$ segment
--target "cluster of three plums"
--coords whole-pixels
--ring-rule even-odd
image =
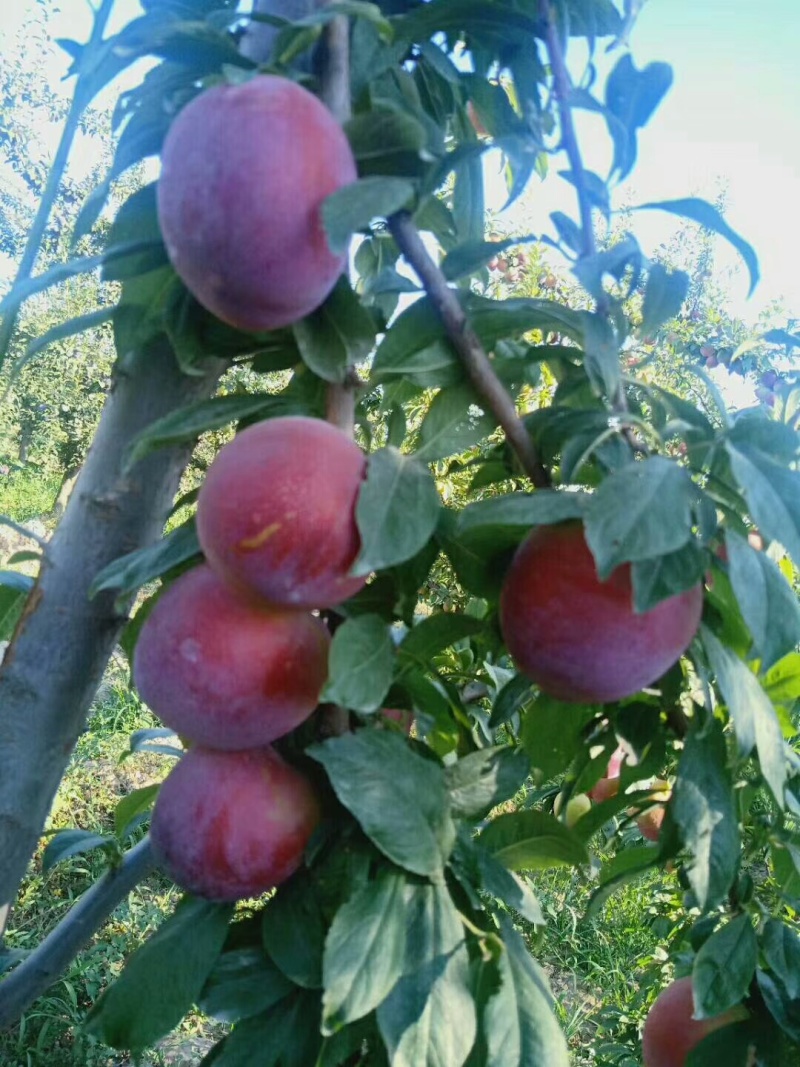
[[[133,678],[142,698],[190,747],[161,786],[150,829],[153,849],[161,865],[181,887],[211,899],[232,900],[255,896],[282,882],[297,868],[321,812],[311,784],[269,746],[294,729],[316,709],[327,676],[330,636],[322,620],[311,611],[335,606],[362,588],[366,578],[348,575],[360,545],[354,509],[366,464],[365,455],[346,434],[322,420],[285,416],[250,426],[221,450],[209,469],[198,498],[197,527],[206,562],[181,575],[162,593],[141,629],[134,653]]]

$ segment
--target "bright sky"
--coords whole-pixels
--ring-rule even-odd
[[[639,160],[632,177],[616,192],[616,205],[701,194],[712,201],[721,183],[728,189],[727,221],[755,246],[761,265],[762,280],[753,298],[746,302],[746,276],[741,270],[730,291],[733,311],[752,320],[763,306],[782,295],[788,312],[800,318],[800,277],[796,250],[800,235],[800,122],[798,115],[800,34],[800,0],[764,0],[756,10],[750,0],[649,0],[641,15],[632,39],[634,61],[640,67],[653,60],[666,60],[674,67],[674,87],[639,138]],[[548,230],[548,213],[556,208],[574,213],[574,199],[569,187],[554,178],[541,186],[535,178],[523,208],[535,233]],[[86,39],[90,26],[88,0],[52,0],[54,35]],[[603,125],[590,118],[581,121],[580,132],[586,164],[602,174],[608,165],[608,142]],[[635,218],[634,228],[646,251],[653,250],[678,224],[673,217],[645,212]],[[0,3],[0,50],[6,33],[15,33],[36,0]],[[113,25],[117,27],[140,11],[137,0],[117,0]],[[605,58],[602,43],[596,55],[602,75],[620,53]],[[723,266],[735,263],[737,258],[719,245],[719,262]]]

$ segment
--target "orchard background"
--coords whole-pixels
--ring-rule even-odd
[[[136,20],[109,34],[114,0],[101,0],[88,42],[60,41],[73,60],[74,101],[66,110],[18,52],[2,71],[2,153],[27,189],[23,198],[3,190],[2,250],[20,265],[2,304],[4,495],[15,540],[2,575],[2,638],[11,640],[0,675],[0,905],[4,930],[0,1008],[4,1063],[119,1064],[118,1048],[152,1063],[437,1065],[640,1064],[642,1025],[660,990],[691,974],[694,1000],[667,1010],[666,1037],[645,1039],[646,1067],[800,1063],[800,764],[798,760],[800,503],[797,326],[771,321],[754,332],[726,312],[710,269],[717,239],[738,250],[754,287],[757,255],[714,206],[692,197],[611,211],[615,187],[636,168],[637,139],[672,84],[667,63],[635,64],[637,3],[584,0],[259,1],[255,19],[222,0],[147,0]],[[338,510],[357,522],[359,592],[321,611],[333,639],[319,708],[275,746],[313,785],[323,814],[298,871],[271,893],[232,904],[183,895],[155,867],[147,830],[159,785],[183,749],[129,688],[136,639],[164,589],[201,563],[194,508],[208,468],[233,431],[289,417],[328,419],[367,455],[364,483]],[[215,319],[179,279],[161,236],[153,164],[175,119],[192,100],[224,84],[243,88],[266,72],[315,92],[345,130],[359,174],[318,206],[328,245],[349,267],[320,307],[275,329],[253,333]],[[703,619],[686,652],[666,673],[616,700],[560,699],[516,670],[506,646],[517,638],[499,603],[515,550],[531,533],[580,519],[601,577],[628,567],[637,613],[703,586]],[[511,202],[533,181],[570,183],[576,210],[554,213],[538,233],[510,233],[485,208],[483,156],[500,149]],[[266,191],[242,165],[229,230],[242,235],[241,289],[255,282],[244,247],[262,201],[289,208],[309,195],[302,183]],[[584,630],[611,637],[587,592],[562,605],[576,677],[589,662],[605,673],[613,659],[584,652]],[[573,115],[586,109],[605,121],[614,156],[610,175],[586,169]],[[657,260],[644,256],[634,235],[640,206],[670,213],[681,228]],[[26,137],[38,108],[63,121],[61,144],[48,170]],[[731,413],[708,371],[721,364],[752,384],[757,405]],[[88,132],[110,147],[83,182],[66,169],[77,136]],[[128,65],[154,58],[140,84],[120,92],[110,116],[94,100]],[[301,302],[313,264],[291,246],[276,250]],[[696,1017],[727,1022],[687,1051],[675,1051]],[[610,48],[616,60],[603,82],[594,62]],[[310,143],[301,123],[277,148]],[[631,604],[629,635],[642,629]]]

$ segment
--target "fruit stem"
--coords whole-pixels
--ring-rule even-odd
[[[442,272],[430,256],[409,214],[401,211],[389,220],[389,226],[395,240],[409,264],[414,268],[444,325],[448,336],[463,364],[474,387],[504,431],[509,444],[516,454],[523,468],[537,488],[545,488],[551,485],[550,473],[543,464],[532,440],[517,413],[514,402],[497,376],[479,338],[472,327],[454,292],[449,286]]]

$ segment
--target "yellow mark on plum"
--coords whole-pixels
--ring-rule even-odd
[[[257,534],[252,537],[243,539],[239,543],[239,548],[245,550],[251,550],[259,548],[269,540],[281,527],[281,522],[273,522],[267,526]]]

